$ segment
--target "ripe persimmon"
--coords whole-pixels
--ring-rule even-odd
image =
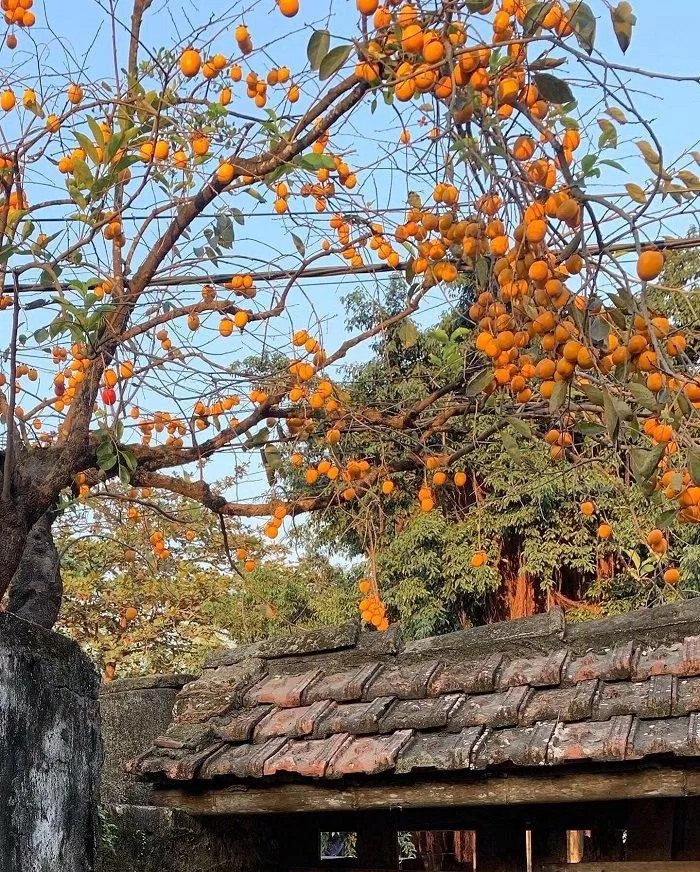
[[[639,256],[637,264],[637,274],[641,281],[652,281],[658,277],[663,269],[665,261],[665,257],[663,253],[656,249],[649,249],[642,252]]]

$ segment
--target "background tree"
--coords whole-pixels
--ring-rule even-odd
[[[168,671],[194,671],[209,651],[223,644],[243,643],[289,631],[294,627],[307,628],[346,620],[354,611],[354,585],[342,570],[333,567],[318,553],[303,554],[298,559],[286,546],[265,544],[254,532],[230,521],[223,529],[217,517],[192,501],[166,494],[135,493],[117,486],[109,498],[91,499],[88,514],[79,502],[68,508],[56,523],[55,532],[63,569],[64,591],[63,611],[57,628],[78,641],[108,677]]]
[[[133,9],[104,12],[108,40],[93,72],[71,58],[44,77],[40,47],[21,34],[12,62],[4,66],[0,108],[5,112],[0,240],[2,330],[8,341],[0,405],[6,440],[0,496],[0,593],[14,576],[32,526],[79,495],[113,493],[113,481],[180,494],[224,518],[259,517],[273,539],[288,517],[389,497],[382,485],[389,479],[428,516],[443,500],[441,489],[496,432],[517,448],[529,431],[546,434],[552,480],[589,465],[608,477],[619,513],[631,502],[621,483],[633,478],[652,502],[657,527],[637,532],[668,563],[667,502],[684,521],[700,521],[696,426],[700,390],[691,354],[694,336],[650,306],[647,284],[660,276],[666,251],[688,246],[685,239],[657,240],[670,222],[692,221],[699,184],[692,152],[671,160],[638,104],[638,85],[662,82],[665,89],[699,80],[638,70],[596,49],[597,30],[605,26],[625,52],[636,20],[629,4],[459,0],[437,0],[419,6],[358,0],[356,18],[316,20],[308,44],[289,61],[277,57],[293,49],[299,0],[278,0],[278,21],[289,20],[288,39],[264,41],[264,17],[257,31],[237,4],[205,24],[174,27],[167,47],[155,47],[145,35],[149,0],[135,0]],[[398,330],[405,347],[427,313],[461,305],[465,291],[460,272],[468,276],[469,318],[479,326],[473,345],[464,334],[432,337],[437,374],[413,379],[417,394],[380,404],[368,393],[359,404],[340,387],[341,365],[371,339]],[[399,270],[408,285],[403,305],[345,333],[320,316],[307,294],[314,278]],[[267,200],[280,231],[232,249],[247,207]],[[361,615],[379,629],[389,625],[375,575],[362,580]],[[240,452],[235,486],[221,492],[212,486],[211,461]],[[308,488],[289,499],[277,479],[286,447]],[[633,143],[641,158],[632,162],[636,179],[620,188],[616,148]],[[15,599],[23,616],[46,620],[38,602],[57,593],[31,589]],[[38,23],[23,3],[7,0],[6,19],[12,29]],[[330,220],[323,228],[304,214],[304,203]],[[356,453],[368,437],[377,445],[370,458]],[[450,430],[459,444],[435,451]],[[619,535],[603,523],[600,539]],[[249,463],[262,450],[261,468]]]
[[[430,451],[433,463],[471,442],[469,453],[439,491],[439,501],[432,511],[424,512],[412,496],[432,475],[427,468],[383,481],[380,496],[371,491],[344,507],[319,513],[301,533],[304,541],[336,549],[341,543],[349,558],[363,557],[367,566],[375,565],[390,612],[411,634],[428,635],[492,620],[520,617],[558,604],[584,618],[652,605],[697,591],[699,581],[695,560],[698,538],[694,527],[677,523],[672,508],[663,519],[670,548],[659,556],[643,541],[663,511],[635,481],[632,473],[561,458],[553,475],[551,451],[538,424],[513,417],[484,437],[477,421],[454,418],[432,438],[430,445],[411,443],[409,434],[398,434],[393,444],[377,440],[371,430],[358,431],[349,447],[351,453],[388,466],[412,451]],[[425,395],[440,379],[454,378],[454,368],[471,352],[478,327],[461,313],[471,304],[468,288],[464,292],[465,303],[434,326],[423,329],[406,320],[375,342],[373,359],[352,369],[344,386],[354,406],[372,404],[389,416]],[[350,321],[366,326],[400,306],[406,287],[396,278],[388,285],[385,305],[374,311],[360,290],[348,298]],[[685,328],[689,321],[671,310],[673,292],[665,289],[657,306]],[[685,260],[697,257],[693,252],[670,257],[663,280],[668,282]],[[288,466],[288,485],[301,494],[306,485],[303,476]],[[682,566],[682,583],[663,578],[668,562]],[[600,524],[611,525],[615,537],[600,538]],[[693,288],[685,287],[682,294],[692,300]]]

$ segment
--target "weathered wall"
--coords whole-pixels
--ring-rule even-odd
[[[96,868],[96,809],[101,750],[97,693],[98,679],[90,662],[70,640],[3,612],[0,622],[0,871],[9,872],[90,872]]]
[[[138,782],[124,771],[125,763],[149,748],[156,737],[163,734],[170,722],[175,699],[182,686],[193,677],[186,675],[155,675],[115,680],[101,687],[100,704],[105,758],[102,771],[101,799],[104,804],[123,804],[148,805],[150,801],[150,786]]]
[[[275,824],[268,818],[247,818],[223,817],[195,819],[187,814],[167,809],[125,805],[104,808],[103,872],[218,872],[280,872],[284,865],[284,857],[277,841]]]
[[[184,813],[153,807],[150,786],[138,782],[124,771],[124,764],[150,747],[157,736],[163,734],[170,723],[174,701],[180,688],[193,677],[184,675],[154,675],[113,681],[101,688],[100,704],[105,757],[102,772],[101,796],[103,825],[101,839],[103,872],[264,872],[278,872],[282,854],[276,837],[278,826],[271,818],[259,819],[222,818],[196,819]]]

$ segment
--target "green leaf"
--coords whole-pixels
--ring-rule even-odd
[[[300,256],[304,258],[306,249],[304,244],[300,237],[293,233],[291,233],[291,236],[296,249]]]
[[[521,452],[516,440],[505,430],[500,432],[503,445],[509,455],[518,463],[521,459]]]
[[[314,31],[307,45],[307,57],[313,71],[318,70],[322,61],[328,53],[330,45],[330,32],[326,30]]]
[[[300,167],[314,172],[321,168],[332,169],[336,168],[332,157],[327,154],[308,153],[297,158],[296,162]]]
[[[636,17],[633,13],[631,4],[627,0],[623,0],[615,7],[610,9],[611,17],[616,38],[623,53],[625,53],[631,42],[633,28],[637,21]]]
[[[397,327],[395,333],[404,348],[411,348],[417,343],[420,334],[414,323],[408,319],[404,319]]]
[[[700,450],[694,446],[690,446],[687,450],[687,458],[688,466],[692,480],[695,485],[700,485]]]
[[[600,176],[600,171],[596,168],[597,156],[596,154],[586,154],[581,161],[581,167],[584,177],[595,176]]]
[[[641,483],[648,481],[653,476],[666,449],[666,445],[662,443],[650,450],[644,449],[638,447],[630,448],[630,464],[636,480]]]
[[[598,388],[594,385],[581,385],[581,389],[591,402],[598,406],[603,406],[603,393],[600,388]]]
[[[580,45],[589,55],[592,53],[595,41],[596,31],[596,19],[589,5],[584,2],[576,2],[571,5],[568,12],[567,17],[571,26]]]
[[[556,104],[562,104],[574,102],[575,98],[568,84],[564,81],[548,73],[535,73],[534,77],[535,83],[543,99]]]
[[[351,45],[342,45],[336,47],[328,52],[321,62],[319,68],[319,77],[320,81],[324,81],[330,78],[341,69],[349,57],[352,49]]]
[[[104,147],[104,134],[102,129],[96,120],[92,116],[88,116],[87,121],[94,138],[95,143],[100,147]]]
[[[89,168],[85,162],[78,158],[73,158],[73,176],[79,188],[90,188],[94,181],[93,176]]]
[[[606,119],[601,118],[597,120],[602,132],[598,141],[598,145],[600,149],[607,147],[616,148],[618,143],[617,130],[614,124],[610,121]]]
[[[576,424],[574,428],[575,430],[585,436],[596,436],[606,432],[606,428],[602,425],[594,422],[582,421]]]
[[[435,328],[430,331],[430,336],[435,339],[441,344],[446,345],[449,341],[449,336],[445,331],[440,328]]]
[[[465,395],[468,397],[475,397],[482,393],[485,388],[493,381],[493,371],[489,368],[484,370],[483,370],[468,383],[465,388]]]
[[[523,32],[524,36],[532,36],[540,27],[544,18],[548,13],[554,4],[551,0],[543,0],[543,2],[535,2],[528,10],[522,24]]]
[[[271,433],[267,427],[262,427],[261,429],[249,436],[243,444],[243,448],[247,449],[264,446],[267,442]]]
[[[506,419],[511,426],[519,433],[527,438],[532,438],[532,431],[530,426],[525,421],[513,416],[507,416]]]
[[[566,58],[562,57],[549,57],[543,55],[533,61],[529,66],[531,72],[554,69],[566,63]]]
[[[674,507],[666,510],[658,515],[656,519],[656,527],[663,530],[668,528],[675,522],[677,515],[677,511]]]
[[[490,271],[490,262],[486,257],[480,256],[476,262],[475,269],[478,286],[484,288],[489,285]]]
[[[137,459],[133,451],[129,448],[123,448],[121,451],[121,459],[124,464],[129,470],[133,472],[136,468],[138,464]]]
[[[653,392],[644,385],[638,382],[631,382],[629,385],[629,390],[640,405],[650,411],[657,411],[659,407],[657,399]]]
[[[627,172],[624,166],[617,161],[605,158],[599,161],[599,164],[603,164],[623,172]]]
[[[85,152],[88,157],[96,164],[99,162],[99,156],[94,144],[87,136],[75,130],[74,135],[80,146]]]
[[[604,418],[604,421],[608,434],[612,440],[616,439],[619,429],[619,416],[612,397],[607,390],[602,390]]]
[[[264,197],[254,188],[245,188],[246,192],[254,199],[263,204],[265,201]]]
[[[553,413],[563,406],[566,399],[568,388],[568,383],[565,381],[561,381],[556,383],[549,401],[549,409],[550,413]]]

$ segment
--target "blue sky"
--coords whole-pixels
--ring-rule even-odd
[[[155,0],[146,20],[142,38],[150,46],[166,46],[186,37],[191,23],[200,24],[206,15],[222,24],[211,51],[234,52],[233,27],[244,20],[256,44],[269,44],[269,63],[297,69],[313,27],[327,26],[335,34],[352,33],[357,19],[354,0],[301,0],[301,13],[291,24],[280,15],[273,0],[250,0],[231,12],[232,5],[215,0],[202,11],[195,11],[192,4]],[[697,35],[700,31],[700,5],[688,0],[637,0],[634,6],[638,21],[627,56],[623,56],[614,38],[610,21],[601,0],[590,0],[595,11],[601,13],[596,45],[606,56],[625,65],[681,75],[699,75]],[[41,43],[50,39],[43,22],[49,21],[57,37],[46,50],[44,68],[49,76],[51,67],[68,68],[76,79],[88,83],[112,75],[111,38],[104,8],[92,0],[65,0],[59,5],[38,3],[35,33]],[[684,150],[696,148],[700,132],[700,88],[695,84],[677,84],[658,79],[636,77],[637,104],[660,135],[666,156],[671,159]],[[278,265],[293,263],[296,256],[289,230],[293,229],[294,217],[282,231],[279,221],[269,217],[271,201],[258,205],[243,193],[231,204],[250,214],[236,244],[235,253],[242,271],[252,258],[271,260]],[[294,327],[310,326],[316,333],[321,326],[325,345],[332,349],[346,337],[340,298],[358,284],[356,279],[304,283],[293,303]],[[359,173],[360,190],[371,203],[394,206],[404,204],[408,182],[401,173],[383,175]],[[340,143],[353,149],[355,165],[372,162],[378,146],[371,134],[378,122],[366,112],[356,115],[351,125],[337,137]],[[605,187],[622,185],[628,181],[640,181],[633,173],[644,169],[632,140],[642,135],[629,125],[620,132],[628,141],[620,147],[619,157],[632,172],[628,177],[612,169],[603,178]],[[236,348],[237,355],[260,349],[260,336],[244,336]],[[230,456],[213,463],[208,474],[212,479],[231,472]],[[221,347],[213,330],[208,349],[212,355],[231,355],[231,346]],[[382,116],[396,141],[401,127],[395,115],[387,111]],[[130,2],[119,0],[116,4],[120,18],[129,20]],[[261,483],[258,477],[242,489],[242,496],[252,495]],[[21,33],[17,59],[26,58],[27,35]],[[5,344],[8,319],[0,316],[0,346]],[[312,217],[303,221],[321,230],[327,218]],[[404,159],[399,148],[391,158],[399,169]],[[688,222],[682,219],[670,231],[684,233]],[[122,27],[116,35],[122,47],[128,34]],[[297,208],[313,210],[313,204],[305,200]],[[301,237],[307,232],[303,226],[296,231]],[[255,68],[264,72],[256,56]]]

